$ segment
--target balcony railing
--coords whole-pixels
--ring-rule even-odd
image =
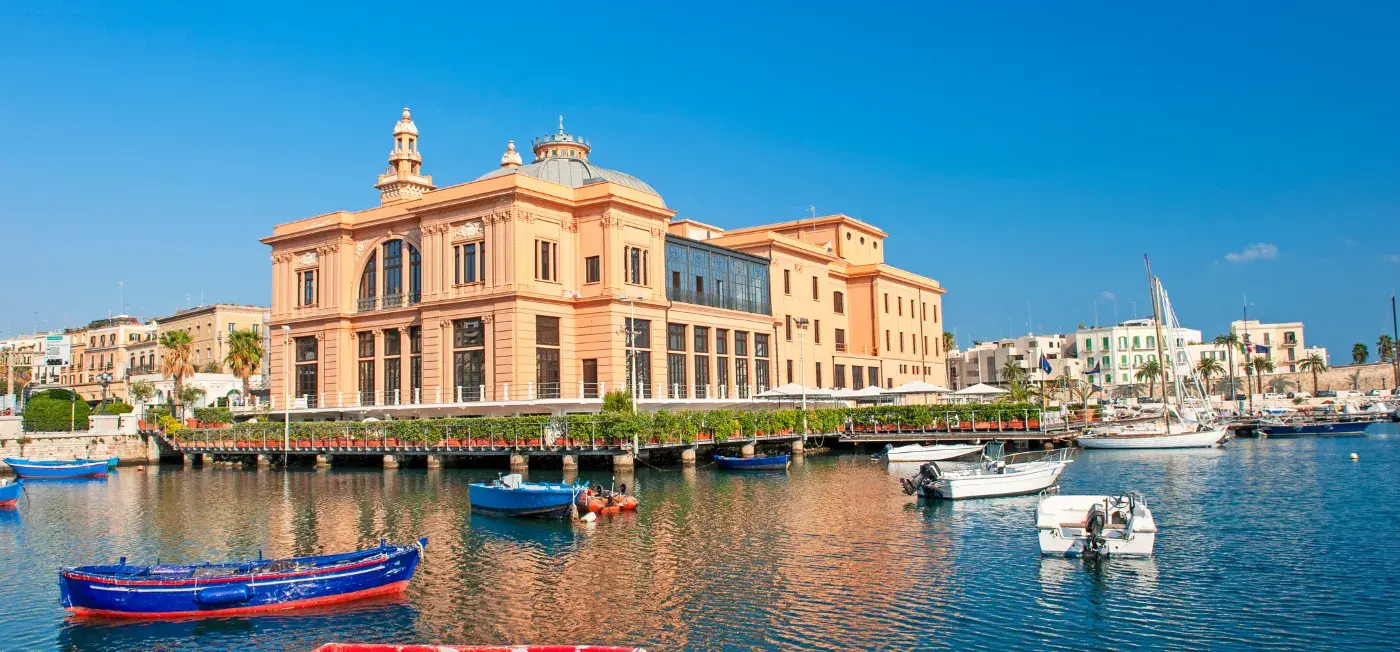
[[[381,306],[384,309],[388,309],[400,307],[403,305],[404,294],[400,293],[394,294],[387,294],[382,297]]]
[[[364,297],[357,300],[357,311],[361,312],[372,311],[377,308],[377,297]]]
[[[685,303],[767,315],[771,314],[771,305],[766,297],[759,300],[742,299],[727,295],[722,295],[706,292],[698,292],[694,290],[671,286],[667,286],[667,298],[672,301]]]

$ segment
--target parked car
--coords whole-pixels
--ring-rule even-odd
[[[1369,397],[1388,397],[1393,395],[1393,391],[1389,389],[1372,389],[1365,394]]]
[[[1311,394],[1307,392],[1290,392],[1286,395],[1291,399],[1310,399],[1314,397]]]
[[[1350,390],[1336,390],[1336,398],[1359,398],[1363,396],[1360,391]]]
[[[1317,393],[1317,397],[1322,398],[1333,398],[1337,397],[1337,392],[1333,390],[1319,390]]]

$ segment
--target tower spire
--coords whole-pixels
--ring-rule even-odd
[[[431,176],[421,174],[422,158],[417,146],[418,131],[412,119],[409,108],[404,107],[401,119],[395,124],[394,135],[394,147],[388,159],[388,169],[380,176],[375,187],[381,190],[381,204],[388,204],[417,199],[425,193],[434,189]]]

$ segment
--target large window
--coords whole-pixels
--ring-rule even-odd
[[[697,354],[694,358],[694,372],[695,398],[709,398],[709,390],[708,386],[710,382],[709,363],[709,357]]]
[[[536,315],[536,395],[540,398],[559,398],[561,390],[560,363],[560,319],[557,317]]]
[[[677,324],[667,323],[667,349],[670,351],[686,351],[686,326],[683,324]]]
[[[453,399],[458,402],[483,400],[486,381],[484,355],[484,324],[481,318],[456,319],[453,323]]]
[[[590,256],[585,258],[585,283],[597,283],[601,281],[601,265],[599,256]]]
[[[383,294],[382,303],[385,308],[399,307],[403,303],[403,242],[398,239],[384,243],[383,248],[384,271]]]
[[[695,353],[707,353],[709,349],[710,328],[701,326],[692,326],[693,334],[693,345]]]
[[[375,358],[375,335],[371,332],[361,332],[357,334],[358,340],[358,381],[360,400],[361,405],[374,405],[376,389]]]
[[[298,305],[305,306],[310,306],[318,304],[318,297],[316,281],[316,270],[306,270],[298,273],[298,284],[300,291],[298,295],[299,302]]]
[[[649,275],[648,268],[649,262],[648,251],[639,247],[627,246],[624,250],[624,277],[627,283],[645,286],[649,285]]]
[[[361,275],[358,298],[358,311],[373,310],[377,307],[377,253],[372,253]]]
[[[838,328],[834,330],[835,338],[835,345],[836,351],[841,352],[847,351],[846,333],[845,329]]]
[[[769,355],[769,335],[764,333],[754,333],[754,354],[756,357],[767,358]]]
[[[536,240],[535,253],[535,276],[536,280],[556,282],[559,280],[558,269],[558,243],[546,240]]]
[[[729,329],[716,329],[715,352],[720,355],[724,355],[728,353]]]
[[[674,399],[682,399],[687,398],[686,375],[686,355],[682,353],[669,353],[667,357],[667,387],[668,397]]]
[[[737,389],[737,396],[740,398],[749,398],[752,394],[749,384],[749,362],[747,358],[735,358],[735,369]]]
[[[631,340],[628,354],[626,378],[629,392],[635,388],[640,398],[652,398],[652,392],[651,382],[650,321],[645,320],[626,318],[625,327]]]
[[[770,260],[672,235],[666,235],[665,268],[669,280],[666,286],[667,298],[672,301],[768,315],[771,314],[770,285]],[[791,270],[786,270],[784,291],[791,292]],[[626,264],[631,265],[630,253]]]
[[[384,404],[389,405],[402,403],[402,390],[401,357],[402,345],[400,332],[395,329],[384,330],[384,385],[383,390]]]
[[[755,381],[758,392],[766,391],[771,388],[770,371],[770,361],[765,359],[754,359],[755,375]]]
[[[485,241],[454,245],[454,283],[458,284],[484,282],[486,278],[486,270]]]
[[[384,243],[377,252],[371,253],[361,275],[358,295],[357,310],[362,311],[374,310],[378,308],[394,308],[417,303],[421,296],[421,258],[416,248],[402,240],[391,240]],[[407,250],[407,283],[405,283],[405,246]]]
[[[878,367],[870,366],[872,367],[868,367],[868,386],[879,387],[879,371]]]
[[[844,293],[836,290],[833,294],[833,309],[836,314],[845,314],[844,299]]]
[[[421,326],[410,326],[408,330],[410,346],[410,378],[409,401],[415,403],[421,402],[422,382],[422,361],[421,357],[422,347]]]
[[[833,364],[833,389],[844,389],[846,386],[846,365],[842,364]]]
[[[716,386],[717,398],[729,398],[732,394],[729,389],[729,371],[728,358],[724,356],[718,356],[716,359]]]
[[[318,345],[316,337],[299,337],[294,340],[295,352],[296,396],[300,398],[305,398],[307,402],[307,407],[317,407],[315,400],[319,393],[318,376]]]
[[[748,339],[749,333],[742,331],[734,331],[734,354],[737,356],[748,356]]]
[[[599,394],[598,365],[597,359],[584,359],[582,362],[583,380],[584,384],[583,393],[583,398],[597,398]]]

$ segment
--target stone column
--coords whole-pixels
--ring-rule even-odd
[[[183,467],[189,468],[193,466],[195,459],[195,457],[199,454],[186,453],[182,455]]]
[[[255,456],[255,465],[260,468],[266,468],[271,466],[271,460],[268,455],[263,454],[259,454]]]
[[[613,456],[612,460],[613,464],[613,468],[615,472],[625,472],[630,473],[634,467],[634,458],[629,454],[619,454]]]
[[[754,444],[750,443],[751,444],[744,444],[741,449],[741,458],[751,458],[755,456],[755,448]]]
[[[578,458],[574,455],[564,455],[562,458],[562,466],[565,471],[574,470],[575,472],[578,468]]]
[[[686,466],[694,466],[696,463],[697,450],[693,447],[682,449],[680,456],[681,463]]]
[[[794,455],[802,455],[805,451],[805,444],[803,439],[800,438],[795,440],[791,444],[791,450]]]
[[[516,454],[511,454],[509,457],[509,464],[511,472],[523,472],[528,471],[528,457]]]
[[[320,469],[329,469],[332,465],[332,456],[324,454],[316,454],[315,468]]]
[[[383,456],[383,469],[397,469],[400,465],[400,457],[397,455],[388,454]]]
[[[443,459],[441,455],[427,455],[426,462],[427,468],[432,469],[440,469],[443,465]]]

